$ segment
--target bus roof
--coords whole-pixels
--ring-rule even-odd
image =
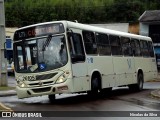
[[[114,35],[127,37],[132,38],[145,40],[152,41],[150,37],[143,36],[134,34],[128,33],[123,32],[109,29],[105,28],[97,27],[98,26],[93,26],[85,24],[74,22],[63,20],[61,21],[55,21],[40,23],[27,26],[17,29],[19,30],[31,27],[42,25],[56,23],[62,23],[66,26],[70,28],[73,28],[85,30],[96,32],[108,34]]]
[[[98,26],[93,26],[84,24],[78,23],[67,21],[67,23],[70,28],[74,28],[79,29],[92,31],[96,32],[109,34],[114,35],[122,36],[132,38],[145,40],[152,41],[150,37],[143,36],[134,34],[128,33],[123,32],[109,29],[105,28],[97,27]]]

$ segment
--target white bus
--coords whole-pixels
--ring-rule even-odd
[[[87,92],[92,94],[96,94],[99,92],[104,92],[107,90],[111,90],[112,87],[121,86],[129,86],[130,89],[139,90],[139,91],[143,89],[143,83],[146,81],[157,77],[157,71],[156,62],[153,49],[152,42],[151,38],[107,29],[96,27],[78,23],[67,21],[56,21],[52,22],[49,22],[32,25],[18,29],[14,35],[14,57],[15,75],[17,82],[16,90],[17,92],[18,98],[22,98],[45,95],[48,95],[50,100],[53,101],[55,100],[55,94],[68,93],[74,93]]]

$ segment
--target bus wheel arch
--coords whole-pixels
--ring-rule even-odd
[[[101,82],[102,84],[102,80],[101,75],[99,71],[95,71],[92,73],[91,82],[91,93],[96,94],[98,94],[98,91],[101,90],[102,86]]]
[[[141,91],[143,89],[144,77],[143,70],[142,69],[138,69],[137,76],[137,80],[136,84],[133,84],[129,85],[129,89],[133,91]]]

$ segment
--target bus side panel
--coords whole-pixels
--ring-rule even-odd
[[[116,86],[125,85],[132,84],[133,82],[134,77],[133,79],[135,72],[134,61],[133,57],[115,57],[117,56],[113,57],[114,71],[116,79]]]
[[[144,77],[144,81],[150,80],[152,75],[150,74],[153,74],[149,71],[151,71],[151,65],[150,67],[151,61],[149,58],[137,57],[135,57],[135,64],[136,72],[138,72],[138,69],[142,69]],[[137,82],[136,80],[135,83]]]
[[[75,63],[77,64],[72,64],[73,78],[74,93],[75,92],[77,92],[89,90],[89,81],[86,75],[87,75],[87,71],[86,64],[84,63]]]
[[[151,75],[152,73],[151,77],[153,77],[150,79],[157,78],[157,74],[158,76],[157,72],[157,68],[156,59],[155,58],[151,58],[150,62],[151,60],[151,65],[150,63],[151,67]]]
[[[110,56],[88,56],[87,58],[87,62],[88,72],[91,77],[93,75],[91,74],[95,71],[101,72],[100,73],[102,78],[102,88],[113,87],[115,84],[114,74],[113,70],[112,57]]]

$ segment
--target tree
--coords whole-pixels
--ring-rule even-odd
[[[6,23],[7,28],[8,27],[15,27],[13,26],[19,27],[42,22],[57,20],[78,20],[78,22],[85,23],[96,23],[117,22],[130,22],[137,21],[140,15],[146,10],[151,8],[154,9],[159,9],[160,5],[158,0],[144,0],[131,0],[66,0],[14,0],[5,0]],[[150,4],[149,6],[147,5]]]

